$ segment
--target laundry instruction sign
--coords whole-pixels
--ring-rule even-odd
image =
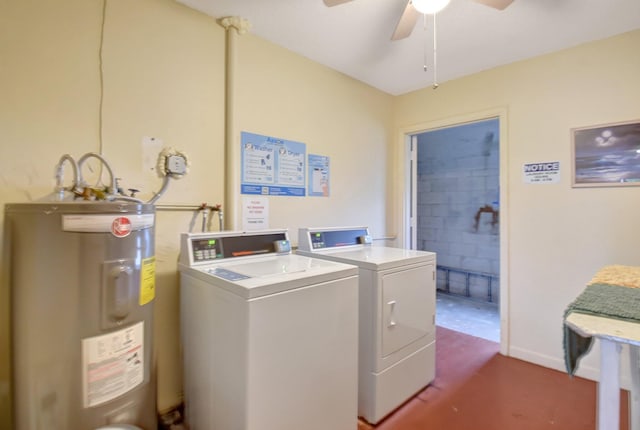
[[[319,155],[309,154],[308,159],[308,169],[309,179],[308,192],[309,196],[316,196],[329,197],[329,157]]]
[[[306,164],[306,144],[269,136],[265,136],[246,132],[241,132],[241,194],[280,196],[305,196]]]
[[[553,161],[551,162],[528,163],[523,165],[523,178],[525,183],[537,184],[558,183],[560,180],[560,161]]]

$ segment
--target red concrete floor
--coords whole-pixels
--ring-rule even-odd
[[[434,382],[377,425],[375,430],[544,430],[548,429],[571,430],[595,430],[596,383],[578,377],[570,378],[567,374],[501,355],[497,343],[438,327],[436,350],[436,377]],[[628,430],[627,392],[623,392],[621,399],[621,430]],[[358,430],[368,430],[375,427],[360,421]]]

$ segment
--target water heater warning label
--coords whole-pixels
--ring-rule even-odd
[[[154,300],[155,296],[155,272],[156,268],[155,257],[151,257],[142,260],[139,300],[140,307]]]
[[[85,408],[96,406],[116,398],[130,391],[144,381],[144,323],[140,322],[132,326],[107,334],[84,339],[82,341],[83,399]]]

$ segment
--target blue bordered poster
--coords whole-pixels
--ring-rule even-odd
[[[306,150],[305,144],[274,137],[265,136],[241,131],[241,193],[276,196],[305,196]]]
[[[309,196],[318,196],[329,197],[329,157],[320,155],[309,154],[308,159],[309,182],[308,189]]]

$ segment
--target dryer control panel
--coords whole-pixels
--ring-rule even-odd
[[[299,249],[306,251],[311,251],[329,248],[335,248],[348,246],[365,245],[370,245],[372,240],[367,227],[347,227],[337,228],[299,228]]]

